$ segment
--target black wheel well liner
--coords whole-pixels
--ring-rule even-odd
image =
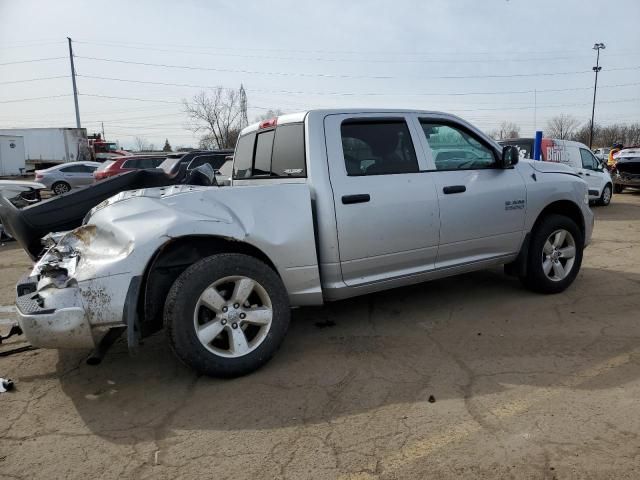
[[[505,265],[505,270],[507,274],[519,276],[526,275],[528,253],[531,234],[535,231],[542,219],[549,215],[554,214],[562,215],[572,219],[576,224],[580,230],[584,238],[586,232],[583,214],[579,206],[575,203],[569,200],[559,200],[547,205],[539,214],[531,229],[527,234],[517,258],[509,264]]]
[[[224,237],[205,235],[189,235],[170,239],[157,249],[146,267],[143,277],[137,303],[138,323],[138,334],[140,338],[144,338],[161,329],[163,325],[163,318],[164,302],[171,287],[180,274],[194,263],[203,258],[219,253],[242,253],[260,259],[277,273],[276,267],[266,254],[256,247],[244,242]]]

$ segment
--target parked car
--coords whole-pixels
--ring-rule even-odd
[[[45,186],[39,183],[23,180],[0,180],[0,196],[12,203],[15,206],[20,208],[41,201],[41,190],[45,189]],[[4,240],[8,238],[12,238],[10,234],[6,231],[0,220],[0,240]]]
[[[166,156],[128,156],[104,161],[93,173],[95,180],[100,180],[129,171],[143,169],[157,168],[166,158]]]
[[[598,148],[593,150],[594,155],[601,163],[606,164],[608,160],[609,153],[612,149],[609,147],[601,147],[603,148]]]
[[[219,170],[225,162],[227,157],[233,154],[233,150],[217,150],[211,151],[201,150],[186,153],[186,154],[179,153],[169,154],[165,160],[157,167],[162,169],[168,173],[173,172],[180,168],[191,170],[205,163],[210,164],[214,170]]]
[[[619,151],[614,157],[615,162],[612,166],[612,175],[614,183],[615,193],[621,193],[627,187],[633,187],[640,188],[640,148],[629,148]]]
[[[85,187],[92,184],[94,181],[93,173],[101,164],[97,162],[70,162],[54,166],[47,169],[35,171],[35,181],[43,184],[55,194],[60,195],[71,191],[72,189]]]
[[[30,202],[41,201],[41,191],[47,187],[41,183],[24,180],[4,180],[0,179],[0,194],[6,198],[11,200],[16,199],[22,199]]]
[[[611,176],[603,164],[595,156],[586,145],[574,141],[543,138],[541,149],[542,161],[561,163],[572,168],[574,172],[583,178],[589,184],[589,200],[603,206],[609,205],[612,197],[613,183]],[[529,138],[511,139],[498,142],[503,145],[512,145],[519,149],[521,158],[531,158],[534,140]]]
[[[22,328],[32,345],[51,348],[97,348],[100,352],[126,327],[129,346],[138,347],[140,339],[164,327],[174,351],[186,364],[207,375],[229,377],[247,374],[264,364],[276,352],[288,329],[291,306],[315,305],[499,265],[520,278],[527,287],[537,292],[556,293],[565,290],[576,278],[593,229],[593,216],[588,203],[588,184],[568,166],[557,163],[520,160],[515,147],[502,147],[474,126],[451,114],[401,110],[317,110],[284,116],[247,127],[241,132],[234,155],[232,186],[224,188],[182,186],[124,192],[101,203],[91,211],[81,227],[62,236],[17,286],[17,308]],[[438,159],[443,150],[469,152],[471,157]]]

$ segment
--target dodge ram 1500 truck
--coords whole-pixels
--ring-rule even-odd
[[[438,112],[399,110],[318,110],[286,115],[246,127],[241,133],[235,151],[231,186],[222,188],[181,185],[122,192],[93,208],[79,228],[55,238],[49,250],[17,285],[17,305],[21,326],[32,345],[55,348],[96,348],[116,331],[126,329],[130,348],[138,345],[140,339],[163,328],[176,355],[196,370],[210,376],[239,376],[259,368],[275,353],[287,332],[291,307],[313,305],[500,265],[533,290],[549,294],[565,290],[577,276],[593,227],[587,184],[564,165],[518,159],[517,148],[499,145],[481,131],[458,117]]]

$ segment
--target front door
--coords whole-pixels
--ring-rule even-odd
[[[416,115],[415,120],[421,131],[427,158],[435,184],[440,206],[440,245],[435,268],[444,268],[517,254],[522,242],[526,207],[526,189],[524,180],[516,168],[501,169],[497,167],[498,152],[480,135],[468,126],[450,119]]]
[[[326,141],[331,185],[333,190],[338,236],[340,262],[344,283],[353,286],[415,274],[433,269],[437,253],[439,234],[438,200],[432,176],[423,172],[425,165],[417,130],[409,125],[404,115],[376,114],[353,114],[349,115],[328,115],[325,120]]]
[[[584,148],[580,148],[581,165],[582,167],[578,172],[583,179],[588,183],[589,193],[590,197],[600,196],[601,191],[606,183],[604,179],[605,175],[603,171],[599,168],[599,162],[591,152]]]

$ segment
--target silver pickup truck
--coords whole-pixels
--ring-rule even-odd
[[[551,294],[565,290],[577,276],[593,227],[586,183],[563,164],[520,160],[515,147],[501,147],[472,125],[455,116],[437,112],[398,110],[319,110],[282,116],[243,129],[235,151],[231,187],[196,187],[184,185],[123,192],[94,207],[80,227],[57,238],[35,267],[17,284],[17,304],[21,327],[32,345],[54,348],[96,348],[115,331],[126,330],[130,347],[138,346],[140,339],[163,328],[178,357],[204,375],[230,377],[245,374],[263,365],[277,350],[287,332],[291,307],[314,305],[500,265],[534,291]]]

